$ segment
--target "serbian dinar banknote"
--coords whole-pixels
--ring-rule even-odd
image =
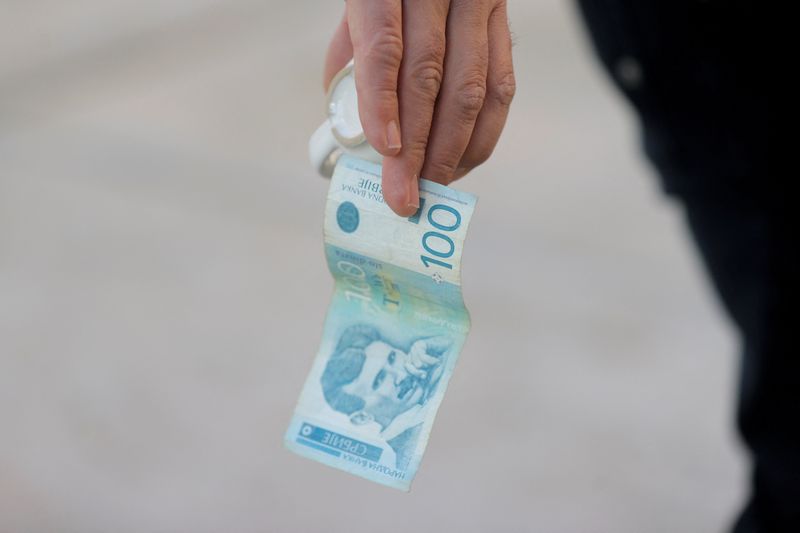
[[[460,262],[464,241],[477,197],[425,180],[420,181],[420,209],[410,218],[397,217],[384,202],[381,190],[381,166],[343,155],[334,170],[327,201],[324,226],[325,252],[329,268],[335,280],[335,290],[326,319],[321,343],[285,437],[286,446],[296,453],[394,488],[408,490],[422,458],[436,413],[466,337],[470,323],[460,288]]]

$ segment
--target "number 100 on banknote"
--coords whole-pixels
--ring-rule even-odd
[[[342,155],[332,177],[325,211],[324,234],[326,259],[336,285],[324,326],[321,343],[285,436],[286,447],[301,455],[397,489],[408,490],[423,456],[435,416],[471,324],[461,293],[460,266],[462,249],[476,200],[475,196],[420,179],[420,209],[410,218],[397,217],[382,200],[380,165]]]

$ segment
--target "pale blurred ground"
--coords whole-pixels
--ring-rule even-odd
[[[282,435],[315,351],[332,284],[323,262],[321,228],[326,182],[313,174],[306,160],[306,138],[322,118],[321,61],[342,2],[72,0],[0,1],[0,532],[525,532],[721,532],[743,497],[744,463],[732,430],[736,343],[689,245],[680,210],[662,198],[651,171],[638,155],[635,122],[596,66],[569,3],[511,1],[519,90],[507,130],[493,160],[458,185],[481,196],[465,253],[464,286],[474,324],[411,494],[402,494],[292,455],[282,448]]]

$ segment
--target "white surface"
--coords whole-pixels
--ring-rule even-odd
[[[511,3],[519,90],[506,133],[492,161],[457,185],[480,196],[464,257],[464,289],[474,324],[411,494],[406,496],[295,456],[282,449],[280,440],[318,343],[321,326],[332,284],[323,262],[321,226],[326,184],[307,164],[306,141],[325,115],[320,63],[342,3],[313,2],[59,2],[39,0],[5,6],[0,27],[0,532],[371,532],[375,531],[622,532],[720,531],[743,498],[744,468],[732,431],[736,343],[706,284],[676,208],[661,197],[651,170],[639,159],[634,121],[595,66],[572,14],[562,2]]]

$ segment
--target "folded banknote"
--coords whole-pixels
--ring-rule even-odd
[[[460,267],[462,248],[477,197],[425,180],[420,180],[420,209],[410,218],[397,217],[383,201],[381,190],[381,166],[344,155],[340,159],[333,174],[325,210],[324,237],[327,262],[336,284],[325,323],[321,343],[284,439],[288,448],[299,454],[394,488],[408,490],[424,452],[435,416],[471,324],[461,294]]]

